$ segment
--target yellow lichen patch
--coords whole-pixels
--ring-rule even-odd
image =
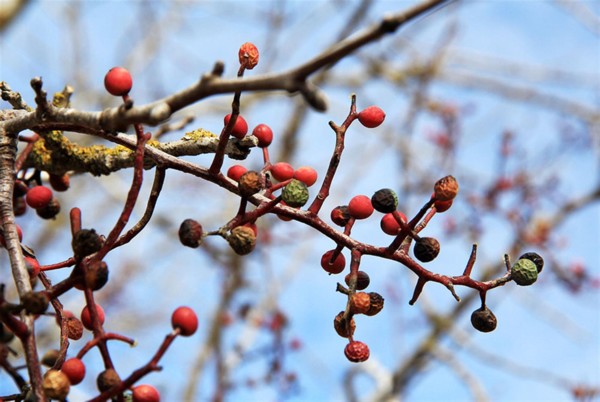
[[[214,138],[218,136],[208,130],[202,129],[198,129],[188,132],[186,132],[182,139],[183,140],[198,141],[202,139],[209,138]]]

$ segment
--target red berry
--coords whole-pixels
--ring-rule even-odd
[[[30,276],[30,278],[34,278],[40,273],[41,269],[40,265],[36,258],[30,256],[26,256],[24,257],[27,269]]]
[[[347,344],[344,351],[345,355],[349,361],[354,362],[363,362],[367,360],[370,356],[370,352],[368,347],[365,343],[358,341],[352,341]]]
[[[363,195],[357,195],[351,199],[348,205],[348,210],[351,216],[357,219],[365,219],[372,215],[374,208],[371,202],[370,197]]]
[[[160,402],[160,395],[158,391],[155,387],[145,384],[140,385],[136,386],[132,389],[132,402]]]
[[[26,201],[29,206],[36,209],[46,207],[52,200],[53,194],[51,189],[45,186],[40,185],[29,189],[26,195]]]
[[[81,313],[81,320],[85,328],[89,330],[93,330],[93,326],[92,322],[91,313],[87,305],[83,309]],[[105,318],[105,314],[103,309],[100,305],[96,303],[95,305],[99,321],[101,325],[104,324]]]
[[[349,214],[347,206],[337,206],[332,210],[330,215],[331,219],[336,225],[344,227],[349,221],[351,217]]]
[[[273,137],[273,133],[271,129],[268,125],[264,124],[260,124],[253,129],[252,133],[258,140],[258,146],[262,148],[267,147],[271,144]]]
[[[376,106],[370,106],[358,113],[358,119],[362,125],[368,128],[374,128],[378,126],[383,122],[385,118],[385,114],[383,110]]]
[[[237,182],[238,182],[240,178],[243,174],[247,172],[247,168],[243,166],[238,164],[239,165],[234,165],[229,168],[227,172],[227,177]]]
[[[82,382],[85,376],[86,370],[84,363],[80,359],[76,358],[70,358],[65,361],[62,366],[61,370],[67,377],[71,385],[76,385]]]
[[[401,228],[393,213],[388,213],[383,216],[381,220],[380,226],[384,233],[394,236],[397,235]],[[402,220],[406,223],[408,222],[407,218],[402,212],[398,212],[400,215]]]
[[[295,171],[293,177],[305,183],[309,187],[313,185],[317,180],[317,171],[311,167],[307,166],[302,166]]]
[[[189,336],[193,335],[196,331],[198,327],[198,319],[196,313],[192,309],[188,307],[183,306],[177,308],[173,313],[171,318],[171,322],[174,329],[179,328],[180,332],[179,333],[183,336]]]
[[[259,58],[259,52],[257,48],[254,44],[250,42],[245,42],[247,43],[242,44],[240,48],[238,54],[240,66],[241,65],[245,66],[245,68],[250,70],[254,68],[258,64]]]
[[[19,225],[15,224],[19,240],[21,242],[23,237],[23,233],[21,228]],[[0,232],[0,244],[2,247],[6,247],[6,244],[4,236],[2,232]]]
[[[367,288],[370,283],[370,278],[368,274],[366,272],[362,271],[358,271],[357,273],[356,286],[356,290],[363,290]],[[350,285],[351,274],[347,274],[345,277],[345,282],[349,287]]]
[[[329,250],[322,255],[321,261],[321,265],[323,269],[331,274],[339,274],[344,270],[346,262],[344,255],[340,252],[333,262],[330,261],[335,250]]]
[[[122,67],[114,67],[109,70],[105,76],[104,80],[104,84],[107,91],[111,94],[115,96],[122,96],[127,95],[130,91],[132,87],[132,79],[131,75],[128,70]]]
[[[293,178],[294,174],[294,169],[289,163],[285,162],[279,162],[271,165],[271,172],[274,178],[280,182]]]
[[[244,118],[240,115],[238,115],[235,123],[231,131],[231,135],[239,139],[243,138],[247,134],[248,130],[248,125]],[[224,124],[227,125],[231,118],[231,114],[227,114],[224,119]]]

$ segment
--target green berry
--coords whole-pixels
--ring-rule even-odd
[[[518,285],[523,286],[528,286],[536,282],[538,275],[538,270],[536,265],[531,259],[522,258],[517,261],[513,266],[511,270],[512,278]]]
[[[527,252],[519,257],[519,259],[526,259],[530,260],[535,263],[538,273],[539,274],[542,270],[544,265],[544,261],[542,257],[538,254],[534,252]]]
[[[307,185],[301,181],[296,179],[292,179],[288,185],[286,185],[282,191],[282,198],[285,203],[289,206],[294,208],[301,207],[305,205],[309,198],[309,194]]]

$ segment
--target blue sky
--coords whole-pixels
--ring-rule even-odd
[[[104,72],[114,65],[127,65],[134,75],[133,95],[137,103],[149,102],[164,94],[190,85],[218,59],[225,61],[227,76],[234,76],[238,45],[249,40],[257,44],[264,61],[251,74],[287,69],[312,56],[332,42],[352,7],[338,7],[335,2],[288,2],[287,11],[292,18],[279,37],[269,36],[266,12],[277,7],[271,2],[178,2],[168,7],[152,1],[144,14],[139,2],[73,2],[45,1],[33,3],[0,40],[0,77],[32,103],[29,79],[40,74],[50,94],[78,76],[82,89],[76,88],[73,106],[93,110],[118,104],[108,96],[100,97]],[[182,303],[196,307],[202,324],[210,320],[224,271],[199,252],[174,245],[172,230],[185,218],[194,217],[214,228],[231,217],[237,207],[235,197],[174,172],[168,174],[163,196],[158,204],[155,228],[108,258],[116,282],[127,279],[118,272],[132,266],[139,272],[116,298],[106,327],[137,337],[139,347],[113,346],[118,366],[124,374],[142,365],[169,330],[169,312]],[[468,2],[455,13],[449,8],[410,25],[371,48],[396,52],[393,38],[401,38],[408,52],[389,56],[403,61],[415,54],[425,57],[453,21],[459,25],[450,49],[483,60],[488,57],[589,76],[589,86],[536,81],[535,88],[597,109],[600,80],[600,43],[598,37],[554,3],[543,1]],[[324,276],[318,265],[320,255],[334,245],[298,224],[282,224],[273,219],[271,235],[279,245],[260,247],[249,259],[247,274],[252,286],[236,298],[235,306],[258,296],[266,299],[276,283],[282,286],[276,299],[292,319],[287,335],[302,339],[305,348],[286,357],[288,368],[300,374],[300,393],[290,398],[296,401],[344,400],[341,380],[351,366],[343,356],[344,341],[331,330],[331,320],[344,305],[344,299],[333,291],[339,278]],[[600,329],[598,289],[571,294],[550,275],[531,288],[518,288],[512,283],[488,293],[488,303],[499,319],[498,329],[490,334],[475,333],[465,316],[458,326],[476,346],[528,367],[547,369],[574,381],[599,386]],[[558,197],[568,198],[583,194],[598,184],[598,140],[562,156],[551,153],[561,149],[557,126],[566,122],[583,131],[574,118],[544,107],[510,100],[478,89],[453,84],[450,80],[430,87],[432,97],[474,109],[461,123],[462,145],[457,169],[466,180],[461,194],[481,194],[496,170],[495,152],[502,130],[515,131],[517,145],[523,150],[522,165],[534,170],[540,179],[554,174],[563,179]],[[365,257],[364,265],[371,275],[370,291],[380,291],[386,298],[386,309],[376,317],[359,317],[357,338],[370,344],[374,360],[390,371],[409,354],[428,331],[421,304],[445,312],[456,303],[444,288],[430,284],[416,306],[408,306],[414,275],[394,264]],[[375,102],[388,113],[384,127],[370,131],[354,125],[348,135],[345,154],[327,208],[347,202],[353,194],[369,194],[382,187],[400,188],[406,179],[398,174],[397,151],[384,143],[384,135],[404,135],[396,130],[407,109],[407,93],[379,79],[370,85],[354,87],[360,108]],[[479,378],[491,401],[560,401],[570,397],[564,390],[521,374],[513,375],[483,362],[472,349],[459,348],[446,338],[441,345],[454,352],[457,360]],[[97,225],[101,233],[111,229],[131,176],[126,172],[111,179],[74,178],[73,190],[61,196],[65,211],[77,204],[84,212],[84,222]],[[326,114],[310,112],[298,138],[302,152],[295,156],[294,166],[311,165],[324,175],[334,138],[327,121],[342,122],[349,105],[349,90],[333,84],[325,87],[331,106]],[[566,246],[555,251],[563,263],[580,260],[596,277],[600,276],[600,214],[598,203],[575,214],[557,229]],[[454,370],[436,361],[410,388],[406,398],[411,401],[472,401],[472,396]],[[198,337],[178,340],[163,360],[164,372],[150,374],[146,381],[159,387],[166,400],[176,400],[185,381],[179,370],[192,362],[206,334],[201,325]],[[441,234],[445,218],[467,219],[469,207],[464,199],[428,227],[427,234],[441,237],[444,251],[430,269],[451,275],[460,274],[470,251],[469,240],[446,238]],[[278,148],[277,135],[286,126],[294,99],[276,93],[259,103],[242,103],[242,110],[251,127],[264,121],[276,132],[273,154]],[[478,240],[481,266],[500,263],[510,237],[509,226],[499,218],[489,218],[487,229]],[[437,155],[424,133],[436,127],[436,122],[425,117],[418,121],[412,139],[421,152],[416,172],[438,172]],[[218,132],[231,97],[216,97],[191,108],[200,126]],[[23,220],[27,241],[41,250],[49,234],[67,224],[61,218],[45,233],[39,219]],[[376,220],[358,223],[352,234],[377,245],[386,241]],[[58,235],[40,256],[46,264],[67,257],[70,239]],[[405,9],[414,1],[378,1],[365,21],[376,22],[385,12]],[[233,392],[231,400],[278,400],[271,390],[241,388]],[[355,57],[335,65],[333,73],[342,79],[360,71]],[[234,379],[243,379],[264,371],[264,362],[245,364],[234,372]],[[209,366],[201,384],[198,400],[206,400],[212,393],[214,367]],[[225,343],[230,346],[245,332],[240,322],[226,331]],[[428,195],[401,196],[413,215]],[[542,200],[540,214],[551,214],[555,205],[552,200]],[[79,390],[84,394],[95,389],[92,374]],[[65,304],[81,309],[82,297],[65,298]],[[66,17],[80,5],[81,19],[75,24]],[[374,383],[364,378],[358,382],[367,396]],[[160,56],[147,63],[144,53],[156,47]],[[259,167],[260,153],[252,153],[246,164]],[[99,358],[93,352],[84,359],[91,367]],[[198,157],[192,160],[207,166],[210,157]],[[254,346],[264,345],[270,337],[261,335]],[[0,394],[9,387],[5,379],[0,377]],[[599,13],[597,2],[582,2],[587,6]],[[224,245],[215,238],[208,241],[217,248]],[[524,82],[516,77],[508,82],[518,85]],[[472,290],[459,288],[462,297]],[[107,198],[98,204],[98,192]]]

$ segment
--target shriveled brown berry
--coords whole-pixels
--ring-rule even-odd
[[[532,261],[536,266],[538,273],[541,273],[542,270],[544,265],[544,261],[542,257],[538,254],[534,252],[527,252],[525,253],[519,257],[519,261],[521,259],[526,259]]]
[[[111,388],[120,384],[121,380],[119,376],[115,370],[109,368],[100,373],[97,378],[97,387],[100,392],[103,392]]]
[[[434,196],[436,200],[441,201],[448,201],[453,200],[456,196],[458,192],[459,188],[458,183],[454,177],[449,175],[440,179],[435,183],[434,188]]]
[[[284,188],[281,193],[283,201],[289,206],[295,208],[301,207],[305,205],[309,198],[309,193],[307,185],[303,182],[297,179],[292,179]]]
[[[59,192],[63,192],[67,190],[70,186],[70,179],[69,175],[65,173],[66,174],[60,175],[50,174],[49,177],[49,182],[51,186],[55,191]]]
[[[487,306],[483,306],[472,313],[471,318],[471,322],[474,328],[482,332],[491,332],[496,328],[497,324],[497,320],[494,314],[489,310]]]
[[[36,214],[43,219],[54,219],[58,214],[61,210],[60,203],[57,199],[53,197],[48,204],[40,208],[36,208]]]
[[[339,336],[346,338],[354,334],[356,328],[356,324],[354,319],[350,317],[349,323],[344,317],[345,312],[341,311],[334,319],[334,328]]]
[[[201,244],[203,233],[203,229],[201,224],[195,220],[191,219],[185,219],[181,224],[178,233],[180,241],[185,246],[193,248],[197,248]]]
[[[70,390],[70,383],[68,378],[63,372],[55,370],[50,370],[46,372],[43,378],[42,387],[44,394],[48,399],[61,400],[65,400]]]
[[[256,243],[256,236],[252,228],[245,226],[238,226],[231,230],[230,234],[227,238],[228,243],[235,252],[240,255],[244,255],[248,254],[253,251]]]
[[[74,252],[74,256],[77,261],[81,260],[85,257],[94,253],[101,249],[103,244],[103,240],[101,236],[93,229],[80,229],[73,237],[72,244],[72,248]]]
[[[362,271],[358,271],[357,273],[356,284],[356,290],[363,290],[367,288],[369,286],[370,282],[370,278],[368,274],[366,272]],[[350,285],[351,274],[347,274],[345,277],[345,282],[349,287]]]
[[[395,192],[389,188],[385,188],[379,190],[375,192],[371,198],[371,202],[375,210],[382,213],[390,213],[396,210],[398,206],[398,198]]]
[[[351,217],[348,210],[348,206],[343,205],[345,206],[338,206],[334,208],[331,212],[331,220],[337,225],[343,227],[345,227],[348,222],[351,218]]]
[[[419,261],[423,262],[427,262],[431,261],[436,258],[439,253],[440,249],[440,245],[437,239],[430,237],[422,237],[415,242],[414,250],[413,251],[415,256]]]
[[[42,357],[40,361],[43,365],[49,367],[53,367],[55,364],[60,354],[60,351],[56,349],[51,349],[47,351],[46,351]]]
[[[362,292],[357,292],[350,297],[350,311],[355,314],[364,314],[369,311],[370,305],[370,297],[368,293]]]
[[[67,334],[68,338],[74,340],[78,340],[82,338],[83,332],[83,324],[78,318],[74,317],[65,317],[67,329]]]
[[[91,290],[95,291],[100,289],[107,283],[109,275],[109,271],[107,265],[104,261],[95,261],[88,266],[84,276],[86,285]]]
[[[255,171],[248,171],[241,175],[238,183],[238,187],[241,195],[245,197],[249,197],[261,191],[264,187],[264,183],[263,179],[259,173]]]
[[[31,291],[24,294],[21,299],[21,302],[24,308],[29,314],[33,314],[37,315],[42,314],[47,310],[49,303],[49,299],[45,293]]]
[[[346,346],[344,350],[344,354],[349,361],[357,363],[358,362],[363,362],[367,360],[370,355],[370,351],[368,347],[365,343],[358,341],[350,341]]]
[[[384,299],[379,293],[373,292],[369,292],[371,293],[368,293],[370,297],[370,305],[369,310],[364,314],[369,316],[373,316],[377,314],[383,309],[384,305]]]

